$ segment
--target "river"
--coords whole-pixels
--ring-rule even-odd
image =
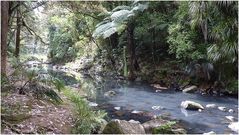
[[[144,112],[153,116],[158,116],[165,115],[173,120],[179,120],[186,128],[189,133],[203,133],[213,131],[216,133],[235,133],[228,128],[229,121],[224,116],[234,116],[238,121],[238,100],[234,98],[222,96],[219,97],[215,96],[210,96],[198,94],[191,94],[187,93],[177,92],[173,90],[163,90],[160,92],[156,92],[156,89],[152,87],[148,84],[143,82],[130,82],[118,79],[116,79],[113,77],[91,76],[85,73],[77,73],[77,76],[67,71],[49,70],[49,73],[63,80],[66,85],[74,87],[78,84],[78,89],[87,92],[87,99],[93,104],[95,109],[104,109],[108,114],[109,119],[123,119],[128,120],[133,119],[142,122],[149,120],[143,115],[135,115],[139,112]],[[233,109],[235,113],[230,113],[227,111],[224,112],[216,108],[205,108],[202,112],[196,111],[185,110],[180,107],[181,101],[189,100],[197,102],[204,106],[208,104],[215,104],[218,106],[222,106],[228,109]],[[107,96],[105,93],[109,91],[114,91],[116,94],[112,96]],[[161,109],[156,107],[160,105]]]

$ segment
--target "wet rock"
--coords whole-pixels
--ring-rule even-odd
[[[162,92],[162,90],[157,90],[154,92],[159,93],[157,92]]]
[[[152,109],[155,110],[161,110],[166,109],[164,107],[160,106],[152,106]]]
[[[218,107],[218,109],[225,112],[226,111],[226,107]]]
[[[111,97],[116,95],[116,92],[111,90],[112,91],[109,91],[105,93],[104,92],[104,96]]]
[[[217,134],[213,131],[209,131],[211,132],[203,133],[203,135],[208,135]]]
[[[182,101],[181,106],[182,108],[192,110],[204,109],[204,108],[201,104],[191,101]]]
[[[93,102],[89,102],[89,106],[94,107],[98,106],[98,104]]]
[[[120,110],[121,107],[114,107],[115,110]]]
[[[139,111],[135,110],[130,113],[136,114],[143,113],[143,111]]]
[[[214,104],[208,104],[207,103],[206,108],[215,108],[218,107]]]
[[[184,129],[182,128],[178,128],[176,129],[172,129],[173,134],[186,134],[188,132]]]
[[[169,89],[167,87],[163,87],[159,85],[161,84],[151,84],[151,86],[157,89],[165,90]]]
[[[132,119],[128,121],[131,123],[141,124],[140,123],[139,121],[136,121]]]
[[[234,110],[233,109],[229,109],[228,112],[230,113],[234,113]]]
[[[228,127],[229,128],[233,131],[238,133],[239,131],[239,122],[233,122],[229,124]]]
[[[102,133],[105,134],[145,134],[145,132],[144,127],[140,124],[136,123],[132,123],[124,120],[113,120],[109,122],[105,127]]]
[[[225,116],[226,118],[227,119],[231,121],[232,122],[234,122],[235,118],[232,116]]]
[[[117,111],[113,113],[116,113],[114,114],[120,117],[124,115],[126,113],[122,111]]]
[[[164,124],[168,122],[167,121],[160,119],[155,119],[148,121],[142,124],[144,128],[146,133],[149,134],[151,134],[153,131],[153,129],[159,127]]]
[[[151,133],[156,134],[186,134],[186,130],[184,129],[179,125],[175,122],[170,121],[162,119],[163,118],[156,118],[158,119],[154,119],[146,122],[142,124],[144,128],[146,133],[149,134],[153,134]]]
[[[182,90],[184,93],[192,93],[196,91],[197,90],[197,86],[191,86]]]

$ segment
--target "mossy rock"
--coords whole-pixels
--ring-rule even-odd
[[[176,122],[169,122],[167,123],[155,128],[153,128],[152,133],[153,134],[173,134],[174,132],[172,130],[172,126],[176,124]]]
[[[149,134],[186,134],[186,130],[180,125],[179,124],[179,123],[175,121],[171,121],[164,119],[163,119],[160,117],[157,118],[152,120],[151,120],[142,124],[144,127],[146,133]]]
[[[104,129],[102,133],[105,134],[145,134],[145,131],[142,125],[137,123],[131,123],[127,121],[123,120],[113,120],[109,122]]]

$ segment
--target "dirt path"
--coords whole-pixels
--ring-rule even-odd
[[[20,133],[24,133],[22,134],[29,133],[33,134],[36,133],[40,133],[49,134],[53,133],[58,134],[71,133],[71,129],[73,126],[73,116],[71,110],[71,106],[68,102],[63,102],[63,104],[59,105],[55,105],[46,101],[36,99],[30,96],[15,94],[17,93],[13,93],[6,95],[2,95],[2,116],[2,123],[1,127],[2,127],[1,133],[5,134]],[[64,101],[68,101],[65,97],[61,96],[62,97]]]

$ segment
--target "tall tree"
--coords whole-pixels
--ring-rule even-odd
[[[7,57],[7,40],[8,26],[9,10],[9,2],[7,1],[1,1],[1,72],[2,74],[6,74]]]
[[[21,24],[21,19],[20,10],[20,6],[17,11],[17,23],[16,38],[16,44],[15,48],[16,46],[15,51],[15,57],[18,57],[19,56],[20,46],[20,38]],[[19,3],[20,5],[20,2]]]

